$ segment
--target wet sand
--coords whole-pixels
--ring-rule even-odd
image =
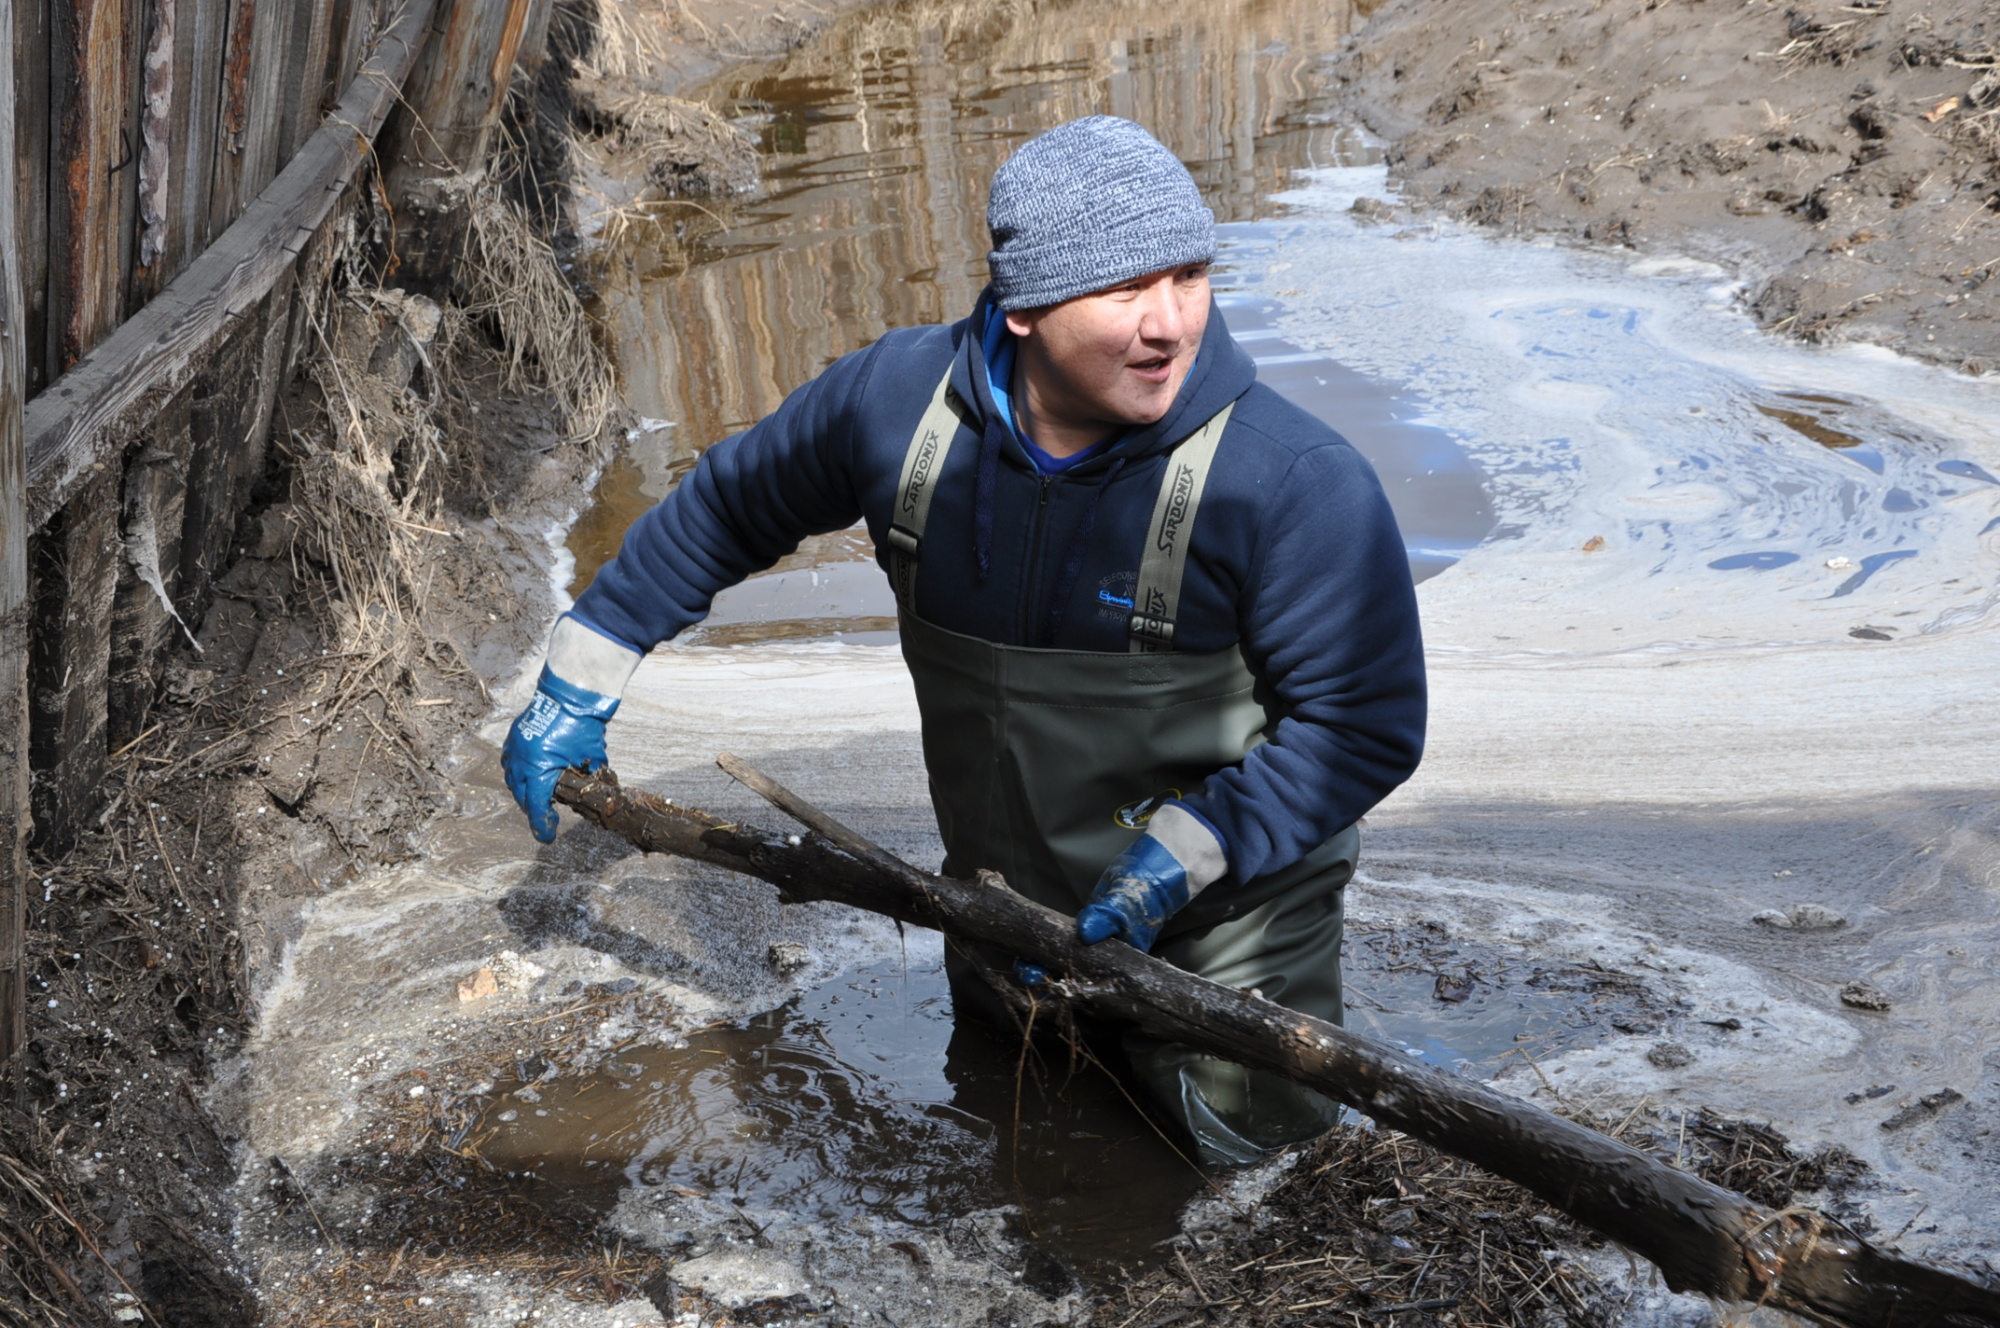
[[[1989,281],[2000,266],[2000,98],[1992,7],[1960,0],[1915,11],[1885,3],[1582,3],[1548,6],[1517,0],[1391,0],[1375,12],[1333,65],[1343,110],[1385,140],[1398,186],[1410,201],[1510,233],[1546,232],[1649,252],[1695,253],[1741,272],[1758,322],[1778,333],[1818,341],[1860,340],[1973,372],[2000,368],[2000,288]]]

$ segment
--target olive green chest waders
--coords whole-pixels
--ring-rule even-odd
[[[1162,798],[1188,793],[1267,739],[1279,720],[1237,647],[1210,654],[1175,653],[1170,648],[1188,542],[1207,473],[1230,412],[1228,407],[1172,453],[1154,511],[1134,593],[1130,652],[1121,654],[998,645],[938,628],[914,614],[914,584],[932,489],[959,423],[946,381],[940,384],[906,454],[889,541],[905,658],[915,684],[932,797],[952,876],[993,869],[1029,898],[1072,915],[1085,903],[1105,867],[1141,833],[1151,808]],[[1234,888],[1218,882],[1169,921],[1152,952],[1181,968],[1336,1023],[1342,1020],[1340,961],[1343,892],[1358,855],[1359,833],[1350,826],[1293,865]],[[1123,1042],[1134,1069],[1168,1110],[1188,1127],[1207,1162],[1248,1162],[1281,1145],[1315,1137],[1338,1119],[1335,1103],[1280,1078],[1128,1032]],[[956,956],[948,960],[958,1004],[991,1007],[991,996]]]

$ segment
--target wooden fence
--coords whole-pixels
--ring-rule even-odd
[[[64,849],[94,811],[109,755],[142,734],[180,618],[197,628],[262,465],[275,404],[303,350],[305,299],[332,259],[326,220],[367,161],[395,207],[441,177],[477,170],[517,65],[539,60],[553,0],[0,0],[0,159],[14,163],[16,188],[0,190],[0,874],[0,1065],[11,1061],[23,1038],[22,932],[29,838],[47,853]],[[435,277],[445,251],[434,236],[405,271]]]

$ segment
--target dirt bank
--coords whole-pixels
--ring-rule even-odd
[[[1388,141],[1392,176],[1407,199],[1508,231],[1540,231],[1721,261],[1749,280],[1749,304],[1766,328],[1815,341],[1862,340],[1976,373],[1999,366],[2000,264],[2000,25],[1991,6],[1960,1],[1917,8],[1898,0],[1797,0],[1783,5],[1766,0],[1390,0],[1350,41],[1334,67],[1343,109]]]

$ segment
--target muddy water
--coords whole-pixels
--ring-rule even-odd
[[[1226,225],[1220,304],[1270,382],[1350,435],[1381,471],[1421,574],[1437,692],[1437,739],[1423,775],[1381,815],[1388,854],[1430,832],[1427,808],[1495,797],[1671,803],[1963,787],[1990,725],[1969,708],[1950,725],[1920,706],[1926,667],[1827,651],[1928,642],[1933,673],[1965,686],[1993,611],[1999,405],[1989,391],[1867,351],[1813,352],[1763,339],[1734,311],[1735,286],[1712,266],[1512,244],[1353,202],[1389,194],[1367,147],[1316,115],[1315,53],[1341,37],[1352,16],[1339,6],[1215,4],[1152,20],[1104,4],[963,14],[943,5],[897,5],[851,17],[787,62],[739,76],[713,94],[758,121],[769,157],[766,191],[727,212],[668,211],[650,242],[623,247],[604,287],[640,424],[570,539],[581,587],[631,520],[690,468],[703,448],[758,418],[823,365],[896,326],[958,316],[981,283],[980,185],[1012,143],[1067,115],[1110,109],[1144,119],[1191,161]],[[776,1011],[492,1104],[488,1151],[599,1197],[639,1183],[759,1209],[919,1221],[1007,1202],[1082,1263],[1130,1258],[1170,1231],[1172,1209],[1202,1185],[1100,1076],[1084,1073],[1046,1094],[997,1049],[954,1040],[935,957],[833,975]],[[1674,882],[1672,910],[1652,917],[1579,866],[1578,895],[1524,890],[1499,840],[1462,869],[1479,885],[1423,889],[1409,911],[1484,927],[1489,951],[1407,953],[1360,928],[1350,951],[1350,1023],[1433,1061],[1489,1075],[1520,1051],[1608,1090],[1691,1091],[1849,1145],[1945,1194],[1937,1158],[1840,1115],[1841,1092],[1928,1053],[1924,1034],[1885,1036],[1841,1022],[1832,968],[1802,995],[1795,957],[1757,952],[1750,903]],[[890,601],[861,534],[843,531],[718,600],[713,618],[671,653],[793,638],[891,641]],[[1697,1010],[1551,968],[1547,950],[1494,939],[1561,930],[1581,901],[1640,969],[1668,945]],[[1673,854],[1637,832],[1601,856],[1646,883]],[[1697,1067],[1668,1073],[1647,1056],[1657,1034],[1694,1047]],[[1975,1082],[1976,1049],[1952,1046],[1934,1082]],[[1820,891],[1774,860],[1768,890]],[[1849,760],[1846,728],[1874,734],[1871,761]],[[1356,893],[1378,906],[1394,892],[1371,878]],[[1542,813],[1501,816],[1511,836]],[[1527,670],[1563,668],[1566,687]],[[1568,858],[1560,835],[1540,861]]]
[[[1174,1143],[1135,1112],[1131,1092],[1097,1064],[1028,1058],[954,1022],[941,963],[887,961],[861,965],[758,1017],[693,1033],[674,1046],[638,1048],[586,1076],[533,1081],[504,1090],[487,1105],[472,1136],[481,1157],[606,1209],[632,1184],[829,1221],[865,1214],[922,1227],[1002,1205],[1018,1205],[1027,1232],[1084,1274],[1147,1258],[1176,1230],[1176,1213],[1207,1184]],[[1449,938],[1439,929],[1360,928],[1348,942],[1349,1025],[1431,1063],[1488,1078],[1515,1058],[1588,1049],[1616,1030],[1655,1030],[1666,1012],[1637,982],[1598,970],[1537,962],[1518,949]]]

